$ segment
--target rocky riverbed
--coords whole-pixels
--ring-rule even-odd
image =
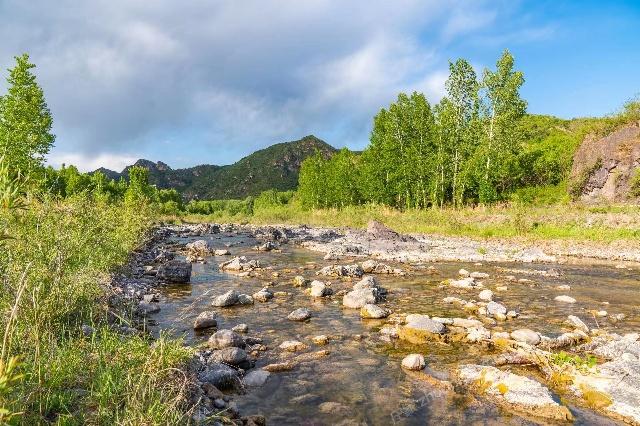
[[[205,422],[207,417],[220,411],[240,424],[373,424],[533,424],[562,423],[589,424],[640,423],[640,298],[638,265],[619,261],[639,259],[637,253],[612,256],[597,250],[579,252],[580,261],[570,253],[543,247],[473,241],[466,239],[400,235],[374,222],[366,232],[300,227],[263,227],[209,224],[160,227],[146,248],[135,256],[131,273],[114,280],[117,295],[133,301],[140,321],[137,325],[152,334],[169,331],[197,349],[190,369],[195,420]],[[616,260],[592,264],[583,257]]]

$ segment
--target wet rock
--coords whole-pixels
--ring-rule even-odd
[[[216,256],[224,256],[229,255],[231,254],[229,250],[225,249],[217,249],[213,251],[213,255]]]
[[[492,316],[499,315],[505,315],[506,317],[507,309],[504,305],[503,305],[499,303],[492,301],[487,304],[486,309],[487,309],[487,313]]]
[[[211,248],[206,240],[197,240],[186,244],[185,247],[189,253],[198,256],[206,256],[211,252]]]
[[[540,334],[532,330],[528,329],[519,329],[510,333],[510,337],[514,340],[526,343],[530,345],[534,346],[540,343],[541,338]]]
[[[236,370],[222,364],[210,364],[203,372],[199,373],[198,378],[201,382],[207,383],[220,390],[230,390],[238,388],[240,385],[240,379],[238,378]]]
[[[324,335],[317,335],[319,336],[314,336],[312,339],[313,342],[318,345],[325,345],[329,343],[329,339],[328,336]]]
[[[294,287],[305,287],[309,284],[309,280],[302,276],[297,276],[293,278],[293,283]]]
[[[569,315],[567,319],[567,322],[572,326],[587,333],[589,333],[590,330],[588,326],[578,317],[573,315]]]
[[[378,282],[376,278],[372,276],[366,276],[360,280],[360,281],[353,285],[352,290],[369,289],[376,289],[378,294],[385,294],[387,291],[380,287]]]
[[[332,294],[332,290],[323,282],[316,280],[314,280],[311,284],[310,295],[313,297],[323,297],[328,296]]]
[[[138,313],[143,316],[145,316],[153,314],[160,312],[160,306],[156,303],[154,303],[140,302],[138,306]]]
[[[239,299],[238,293],[234,290],[230,290],[225,293],[213,299],[212,305],[218,307],[225,307],[232,306],[238,303]]]
[[[360,314],[362,318],[375,319],[380,319],[388,317],[390,315],[390,311],[386,309],[380,307],[374,304],[365,304],[361,309]]]
[[[399,331],[397,327],[395,326],[385,326],[380,329],[380,334],[387,336],[391,338],[398,338],[399,336]]]
[[[250,305],[254,303],[252,296],[245,294],[239,294],[238,297],[238,304],[243,305]]]
[[[253,299],[259,302],[264,303],[270,300],[274,297],[274,294],[266,287],[253,294]]]
[[[406,369],[415,371],[424,369],[426,365],[424,357],[420,354],[411,354],[402,359],[401,366]]]
[[[278,372],[289,371],[295,368],[295,363],[291,361],[285,361],[287,362],[275,363],[269,364],[263,367],[263,370],[270,372]]]
[[[237,333],[247,333],[249,329],[248,325],[243,323],[239,324],[235,325],[237,326],[232,327],[232,331],[236,332]]]
[[[493,297],[493,293],[491,290],[487,289],[481,291],[478,296],[480,300],[488,301],[492,301]]]
[[[274,243],[270,241],[267,241],[261,245],[257,246],[254,247],[255,250],[267,252],[278,248],[278,246]]]
[[[248,387],[259,387],[264,385],[271,374],[270,372],[261,369],[251,370],[248,374],[246,374],[242,380],[243,384]]]
[[[464,300],[457,297],[450,296],[443,298],[443,302],[448,304],[452,304],[465,305],[467,302]]]
[[[404,273],[401,269],[397,268],[393,268],[385,264],[378,262],[374,260],[367,260],[361,264],[362,269],[364,273],[385,274],[404,275]]]
[[[462,385],[474,388],[481,391],[483,395],[497,403],[518,411],[534,416],[552,420],[565,421],[573,418],[569,410],[555,401],[550,390],[538,382],[525,377],[502,371],[494,367],[470,364],[459,366],[455,373]]]
[[[365,274],[360,266],[356,264],[352,265],[333,265],[327,266],[315,273],[318,275],[328,276],[343,277],[360,277]]]
[[[555,296],[554,300],[560,302],[572,304],[576,302],[576,299],[566,295]]]
[[[217,322],[216,318],[217,316],[216,312],[212,311],[204,311],[199,314],[194,321],[193,326],[194,330],[200,330],[217,326]]]
[[[238,334],[230,330],[224,330],[220,330],[215,333],[211,335],[208,341],[208,345],[213,349],[221,349],[229,347],[245,348],[245,342],[243,338]]]
[[[287,318],[292,321],[303,321],[307,320],[311,317],[311,313],[308,309],[304,308],[300,308],[293,311],[289,314]]]
[[[439,322],[431,320],[427,315],[413,314],[407,316],[406,320],[407,322],[399,331],[399,338],[418,344],[437,339],[447,331],[445,325]]]
[[[188,283],[190,280],[192,269],[192,265],[188,262],[172,260],[159,266],[156,276],[158,280],[171,283]]]
[[[238,365],[242,363],[247,360],[247,353],[243,349],[236,347],[227,347],[222,349],[214,351],[210,354],[210,359],[216,362],[223,363],[231,365]]]
[[[219,264],[219,269],[223,271],[252,271],[256,269],[260,268],[260,262],[256,260],[249,260],[244,256],[236,257],[228,261]]]
[[[296,352],[304,350],[309,348],[307,345],[299,341],[286,341],[279,345],[280,350],[281,349],[290,352]]]
[[[379,301],[378,292],[376,288],[361,288],[356,290],[352,290],[343,296],[343,306],[346,308],[359,309],[368,304],[374,304]]]

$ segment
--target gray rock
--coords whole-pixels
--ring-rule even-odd
[[[488,289],[484,289],[486,290],[481,291],[478,296],[480,300],[488,301],[492,301],[494,295],[492,291]]]
[[[305,308],[300,308],[293,311],[289,314],[287,318],[290,320],[295,321],[304,321],[310,318],[311,314],[309,310]]]
[[[565,295],[555,296],[554,300],[560,302],[573,304],[577,301],[573,298],[569,296]]]
[[[244,348],[245,344],[244,339],[238,334],[230,330],[223,329],[225,330],[220,330],[215,333],[211,335],[208,341],[208,345],[213,349],[221,349],[229,347],[233,347]]]
[[[326,284],[320,281],[315,280],[311,283],[311,287],[310,294],[313,297],[323,297],[328,296],[332,294],[332,290],[328,287],[327,288]]]
[[[574,327],[585,332],[585,333],[589,333],[590,330],[588,326],[578,317],[573,315],[569,315],[568,318],[567,322],[573,326]]]
[[[243,305],[250,305],[254,303],[253,297],[246,294],[239,294],[238,297],[238,304]]]
[[[362,318],[379,319],[385,318],[390,315],[390,311],[374,304],[365,304],[361,309],[360,313]]]
[[[486,308],[489,315],[506,315],[507,311],[507,308],[503,305],[499,303],[492,301],[487,304]]]
[[[229,250],[225,249],[215,249],[213,253],[214,256],[224,256],[229,255],[231,254]]]
[[[222,349],[214,351],[210,354],[210,359],[217,362],[224,363],[232,365],[238,365],[242,363],[247,360],[247,354],[244,350],[237,347],[227,347]]]
[[[261,369],[257,369],[252,371],[245,375],[242,381],[245,386],[250,387],[259,387],[264,385],[271,374],[270,372]]]
[[[219,269],[223,271],[251,271],[260,268],[260,262],[256,260],[249,260],[244,256],[236,257],[228,261],[224,262],[219,265]]]
[[[259,302],[265,303],[274,297],[274,295],[269,289],[265,288],[264,288],[259,291],[253,294],[253,299]]]
[[[218,307],[226,307],[236,305],[239,301],[239,297],[238,293],[234,290],[230,290],[225,293],[217,297],[213,300],[212,305]]]
[[[218,326],[216,318],[217,316],[216,312],[212,311],[205,311],[200,313],[194,321],[194,325],[193,326],[194,330],[199,330]]]
[[[140,315],[145,316],[157,313],[161,310],[158,304],[154,303],[140,302],[138,306],[138,311]]]
[[[343,306],[347,308],[359,309],[368,304],[376,304],[379,300],[378,293],[377,289],[373,288],[362,288],[360,289],[354,290],[348,293],[343,296]]]
[[[411,354],[402,359],[401,366],[406,369],[415,371],[424,369],[426,365],[424,357],[420,354]]]
[[[235,325],[237,326],[232,327],[232,331],[236,332],[237,333],[247,333],[249,328],[247,324],[242,323],[240,324]]]
[[[540,334],[532,330],[528,329],[519,329],[509,333],[512,339],[517,341],[526,343],[530,345],[534,346],[539,344],[541,340]]]
[[[161,265],[158,269],[156,276],[158,280],[171,283],[186,283],[190,282],[192,267],[191,263],[174,260]]]
[[[207,367],[203,372],[199,373],[198,378],[201,382],[210,384],[221,390],[226,390],[235,389],[239,387],[241,383],[236,370],[222,364],[214,364]]]

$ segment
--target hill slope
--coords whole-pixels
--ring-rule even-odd
[[[317,150],[327,156],[331,155],[337,150],[328,144],[311,135],[296,141],[279,143],[255,152],[233,164],[224,166],[210,165],[201,165],[184,169],[171,169],[166,163],[140,159],[134,165],[128,166],[120,173],[105,169],[98,169],[110,178],[128,177],[128,171],[133,166],[141,166],[149,170],[150,182],[163,189],[173,188],[181,192],[186,199],[220,199],[243,198],[250,195],[257,195],[265,190],[276,189],[281,191],[295,189],[297,185],[300,166],[303,161]]]

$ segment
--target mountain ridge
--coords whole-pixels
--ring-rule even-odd
[[[145,159],[140,159],[118,172],[104,168],[99,168],[92,173],[101,172],[111,179],[128,178],[130,167],[139,166],[149,169],[149,182],[161,189],[177,189],[186,200],[197,199],[220,199],[243,198],[252,195],[257,195],[265,190],[274,189],[282,191],[297,189],[299,171],[302,161],[317,151],[327,158],[338,150],[312,134],[298,140],[278,143],[254,152],[232,164],[220,166],[218,165],[202,164],[187,168],[173,169],[162,161],[155,162]]]

